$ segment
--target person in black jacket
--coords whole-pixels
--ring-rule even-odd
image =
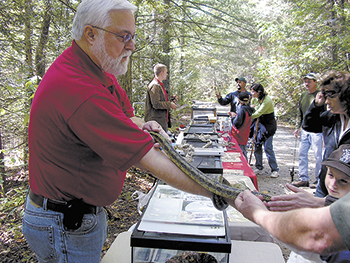
[[[325,149],[323,156],[323,160],[327,159],[330,153],[341,145],[346,143],[350,143],[350,125],[349,121],[350,111],[350,72],[337,72],[333,71],[328,73],[321,83],[321,91],[323,92],[318,93],[314,101],[310,106],[304,118],[303,125],[303,129],[310,132],[318,132],[322,130],[324,138]],[[316,189],[316,196],[322,197],[327,195],[328,193],[324,183],[326,172],[326,168],[322,166],[319,176],[320,179]],[[325,111],[324,108],[324,104],[327,104],[329,110]]]
[[[230,112],[228,113],[231,118],[235,117],[237,115],[237,111],[240,106],[239,98],[238,97],[241,91],[242,92],[247,92],[246,89],[246,85],[247,81],[244,77],[240,77],[235,79],[235,80],[237,84],[237,91],[229,93],[223,99],[219,90],[216,94],[218,101],[219,105],[225,105],[230,104]],[[248,94],[250,95],[249,91]]]
[[[305,116],[303,124],[303,128],[310,132],[318,131],[322,128],[326,133],[326,141],[335,140],[335,143],[327,144],[325,152],[328,156],[323,155],[324,161],[328,158],[331,152],[345,144],[350,144],[350,126],[349,122],[350,110],[350,72],[337,72],[331,71],[321,82],[321,91],[310,106]],[[315,202],[313,196],[305,195],[304,191],[287,184],[287,188],[294,192],[294,194],[276,196],[272,197],[272,202],[269,202],[269,208],[274,211],[286,211],[300,208],[301,207],[315,207]],[[325,168],[321,170],[315,196],[318,197],[324,197],[329,194],[325,185],[325,180],[327,169]],[[329,111],[324,111],[323,104],[327,104]]]

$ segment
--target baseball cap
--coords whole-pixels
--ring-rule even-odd
[[[304,79],[311,79],[317,81],[317,78],[315,73],[310,73],[306,74],[303,78]]]
[[[246,79],[243,77],[237,77],[239,78],[235,78],[236,83],[238,80],[245,82],[246,83],[247,83]]]
[[[326,161],[322,162],[322,165],[325,165],[329,167],[334,168],[346,174],[350,177],[350,144],[343,144],[337,149],[333,151],[327,159]]]
[[[247,102],[249,101],[249,94],[246,92],[239,92],[238,97],[240,101]]]

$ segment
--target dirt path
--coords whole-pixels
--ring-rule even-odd
[[[295,173],[294,180],[296,181],[299,179],[298,174],[298,162],[299,144],[299,140],[296,140],[293,134],[293,129],[288,127],[282,126],[278,126],[277,132],[274,136],[273,141],[273,145],[276,158],[279,168],[279,172],[280,176],[277,178],[270,178],[266,177],[270,174],[270,170],[265,153],[263,158],[264,168],[264,174],[258,176],[258,183],[260,191],[268,191],[272,195],[276,195],[286,193],[285,184],[291,181],[290,170],[294,165]],[[310,148],[309,155],[309,170],[310,182],[313,182],[315,179],[314,175],[315,161],[312,150]],[[253,167],[255,162],[253,155],[251,163]],[[309,187],[304,189],[313,192]]]

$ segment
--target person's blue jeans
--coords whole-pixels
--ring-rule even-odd
[[[268,163],[270,167],[272,172],[275,171],[279,171],[279,170],[275,156],[275,154],[273,148],[273,136],[271,136],[263,143],[266,156],[268,160]],[[254,154],[256,162],[255,163],[255,167],[260,170],[264,169],[263,168],[263,158],[262,145],[256,145],[255,147]]]
[[[320,186],[320,179],[317,184],[316,190],[314,196],[317,197],[321,197],[321,198],[325,197],[325,195]]]
[[[75,263],[79,262],[96,263],[100,262],[102,247],[107,237],[107,220],[105,211],[102,207],[98,207],[96,214],[84,214],[83,221],[81,227],[76,230],[66,230],[62,224],[63,218],[63,214],[42,208],[36,206],[27,195],[25,211],[22,222],[22,231],[27,241],[31,248],[35,253],[39,262]]]
[[[310,147],[313,149],[315,158],[315,178],[318,182],[318,178],[321,167],[322,157],[323,141],[323,137],[322,133],[314,133],[308,132],[303,129],[302,128],[300,136],[299,159],[299,179],[303,181],[309,181],[308,168],[308,154]]]

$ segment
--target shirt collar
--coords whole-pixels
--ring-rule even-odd
[[[162,87],[164,87],[164,84],[157,78],[155,78],[161,86]]]
[[[115,88],[113,84],[113,82],[100,67],[95,64],[94,62],[83,49],[81,49],[79,45],[73,39],[72,47],[73,53],[75,53],[79,58],[79,62],[81,63],[82,67],[86,70],[88,75],[98,80],[101,84],[109,89],[112,94]]]

